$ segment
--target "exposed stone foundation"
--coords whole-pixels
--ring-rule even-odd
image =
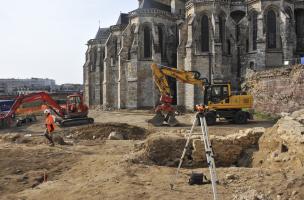
[[[248,92],[254,96],[254,108],[256,111],[268,113],[273,114],[279,114],[282,112],[287,112],[289,113],[299,109],[304,108],[303,93],[304,95],[304,65],[297,65],[293,66],[273,69],[265,70],[267,71],[253,72],[254,71],[249,72],[244,86]]]

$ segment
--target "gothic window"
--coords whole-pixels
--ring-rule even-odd
[[[227,41],[227,54],[230,55],[231,55],[231,43],[229,39]]]
[[[94,51],[94,63],[93,61],[94,65],[93,63],[94,67],[95,68],[97,64],[97,60],[98,52],[96,48]]]
[[[239,24],[237,24],[236,27],[236,41],[239,42],[240,40],[240,35],[241,33]]]
[[[274,11],[273,10],[269,10],[267,14],[267,46],[270,49],[272,49],[277,47],[276,43],[277,39],[276,37],[277,33],[277,28],[276,15]]]
[[[201,23],[201,51],[204,52],[208,52],[209,50],[209,25],[208,16],[204,15],[202,18]]]
[[[258,24],[257,19],[257,15],[255,12],[252,16],[252,50],[257,50],[257,41],[258,27],[257,22]]]
[[[89,54],[90,58],[90,70],[91,72],[95,71],[96,59],[96,51],[94,47],[89,53],[90,55]]]
[[[225,19],[223,16],[220,16],[219,19],[219,35],[220,43],[223,43],[225,40],[225,22],[226,24]]]
[[[101,49],[100,56],[100,71],[103,71],[103,66],[104,64],[103,63],[105,55],[104,51],[102,50]]]
[[[128,60],[131,60],[131,48],[129,48],[128,51]]]
[[[117,57],[118,51],[118,43],[117,38],[114,38],[114,53],[115,57]]]
[[[144,58],[149,58],[152,56],[151,45],[152,47],[151,42],[152,42],[151,37],[151,31],[149,27],[147,26],[145,26],[144,29]]]
[[[161,56],[162,59],[166,58],[165,57],[165,44],[163,28],[162,26],[158,26],[158,32],[159,40],[159,44]]]
[[[246,39],[246,53],[250,52],[249,51],[249,41],[250,40]]]
[[[302,52],[304,52],[304,9],[299,9],[295,11],[296,30],[297,40],[297,51]]]

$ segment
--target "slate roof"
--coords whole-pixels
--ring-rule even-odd
[[[117,22],[116,25],[124,25],[129,23],[129,19],[128,14],[124,13],[121,13]]]
[[[166,11],[171,12],[171,7],[165,4],[160,3],[153,0],[142,0],[141,5],[140,4],[139,9],[143,9],[154,8]]]
[[[99,28],[97,33],[95,37],[95,39],[107,39],[109,37],[110,33],[110,29],[108,28]]]

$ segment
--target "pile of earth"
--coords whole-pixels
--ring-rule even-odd
[[[258,151],[258,141],[265,131],[265,128],[254,128],[243,131],[239,131],[239,133],[226,136],[217,136],[211,135],[210,140],[212,144],[215,156],[216,165],[221,167],[238,166],[251,167],[251,159],[253,152]],[[187,135],[179,134],[158,133],[149,136],[145,142],[137,148],[138,150],[134,155],[133,162],[145,162],[163,166],[177,166],[185,146]],[[207,166],[207,164],[203,142],[195,135],[191,139],[190,144],[186,152],[183,166],[190,167],[196,167]]]
[[[154,164],[162,166],[177,166],[181,155],[185,145],[186,141],[184,137],[180,135],[176,135],[165,133],[159,133],[159,132],[150,135],[145,141],[140,143],[136,145],[136,151],[131,159],[135,163],[139,163]],[[190,155],[188,150],[186,155]],[[184,162],[188,162],[187,160]]]
[[[108,138],[110,134],[114,133],[117,135],[121,135],[122,139],[125,140],[142,140],[146,138],[149,133],[146,129],[139,127],[123,123],[97,123],[99,124],[90,125],[75,129],[72,129],[70,133],[69,132],[67,137],[78,140],[103,140]]]
[[[304,109],[288,114],[287,113],[271,128],[266,131],[264,135],[260,138],[259,145],[259,152],[254,153],[253,160],[253,165],[257,167],[288,169],[292,170],[299,169],[304,169]]]

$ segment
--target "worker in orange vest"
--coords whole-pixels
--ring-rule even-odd
[[[49,109],[45,109],[44,111],[45,121],[45,125],[46,127],[44,135],[49,141],[50,142],[50,146],[54,146],[55,145],[53,139],[53,133],[55,129],[55,124],[53,116],[51,115],[51,111]]]

